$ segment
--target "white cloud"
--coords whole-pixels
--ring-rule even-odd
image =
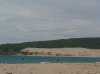
[[[99,31],[100,25],[99,27],[100,19],[100,9],[99,11],[100,5],[100,1],[98,0],[84,0],[86,1],[80,0],[35,0],[7,0],[9,1],[4,0],[0,0],[0,39],[1,39],[0,43],[17,42],[29,41],[42,40],[55,39],[64,38],[81,37],[89,37],[100,36],[100,29]]]

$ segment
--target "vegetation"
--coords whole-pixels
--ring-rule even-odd
[[[74,47],[72,48],[76,47],[91,48],[96,49],[100,49],[100,38],[99,37],[97,38],[79,38],[65,39],[55,40],[43,41],[29,42],[20,43],[12,44],[4,44],[0,45],[0,54],[2,55],[6,54],[7,55],[11,54],[15,54],[19,53],[22,49],[30,47],[31,49],[32,47],[39,48],[58,48],[71,47],[71,48]]]

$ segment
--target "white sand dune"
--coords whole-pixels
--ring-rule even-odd
[[[79,48],[28,48],[24,49],[20,52],[30,55],[44,55],[49,56],[47,55],[51,56],[49,55],[54,56],[79,56],[92,57],[100,57],[100,49],[93,49]]]

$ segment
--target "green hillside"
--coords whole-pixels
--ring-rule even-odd
[[[76,47],[91,48],[96,49],[100,49],[100,38],[99,37],[97,38],[79,38],[65,39],[55,40],[43,41],[29,42],[20,43],[12,44],[4,44],[0,45],[0,54],[15,54],[19,52],[21,52],[19,51],[25,48],[31,47],[40,48],[60,48],[69,47],[73,48]]]

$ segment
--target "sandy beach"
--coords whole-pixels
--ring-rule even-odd
[[[44,55],[49,56],[73,56],[86,57],[100,57],[100,49],[93,49],[79,48],[25,48],[27,49],[23,49],[21,52],[22,54],[29,55],[37,55],[44,56],[42,55],[46,56]]]
[[[100,63],[62,63],[64,64],[58,63],[50,63],[46,64],[0,64],[0,74],[100,74]]]

